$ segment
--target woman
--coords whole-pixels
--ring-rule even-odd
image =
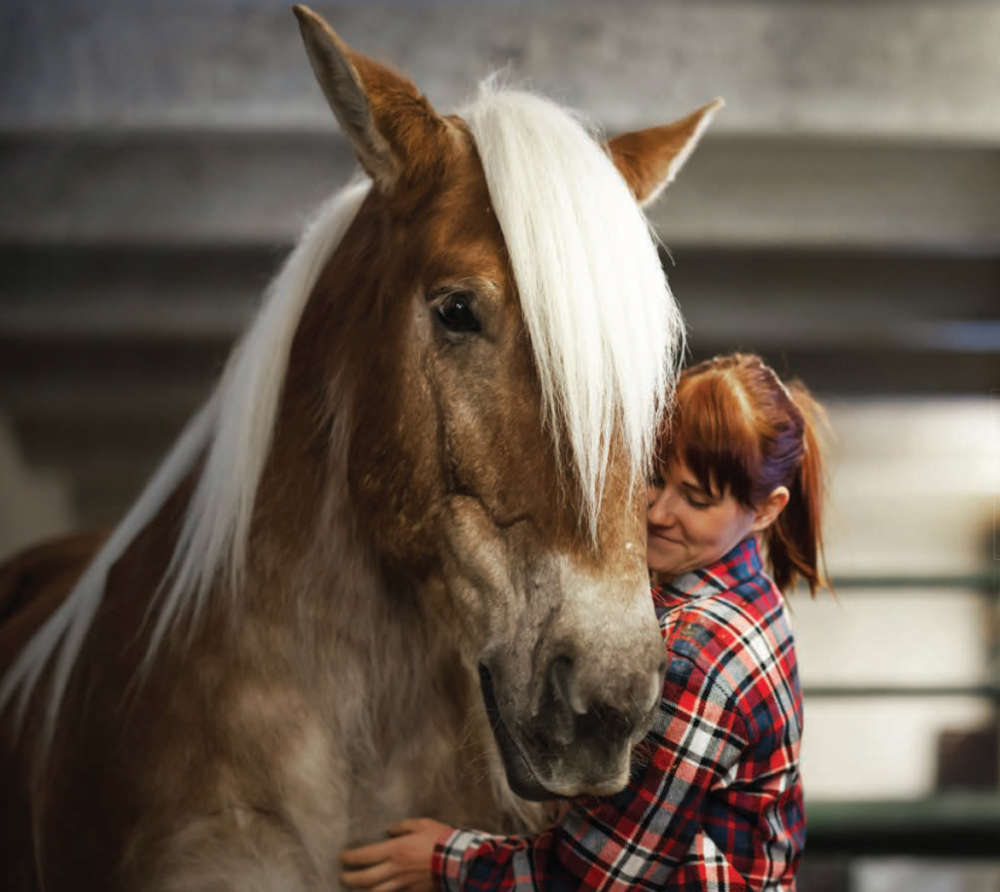
[[[823,412],[801,384],[785,385],[757,356],[736,354],[698,364],[682,375],[668,438],[663,436],[657,471],[648,488],[648,565],[669,660],[663,695],[653,730],[635,751],[633,777],[626,789],[613,797],[576,799],[556,827],[531,837],[501,837],[451,828],[430,819],[409,820],[390,830],[394,838],[343,853],[344,882],[360,889],[464,889],[792,889],[805,832],[798,758],[803,714],[794,647],[780,592],[802,578],[813,594],[820,585],[822,466],[816,433]]]

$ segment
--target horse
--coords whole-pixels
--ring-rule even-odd
[[[600,141],[577,117],[545,98],[488,80],[460,115],[440,115],[406,77],[352,49],[313,10],[294,8],[316,80],[360,163],[360,174],[324,202],[275,278],[215,387],[121,523],[106,537],[77,538],[30,551],[0,569],[4,857],[8,890],[336,890],[340,848],[377,837],[395,820],[418,813],[498,832],[539,827],[548,799],[619,791],[628,780],[631,747],[647,732],[665,669],[645,568],[644,481],[654,434],[671,399],[684,329],[643,210],[682,167],[719,103],[712,103],[676,122]]]

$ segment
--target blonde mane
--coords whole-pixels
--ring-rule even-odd
[[[201,458],[203,466],[165,577],[160,581],[154,627],[147,653],[147,663],[177,618],[187,613],[194,618],[220,573],[228,573],[237,585],[243,574],[248,533],[259,481],[268,455],[293,338],[302,312],[324,265],[353,220],[371,185],[366,179],[349,185],[323,203],[272,284],[251,327],[232,353],[216,389],[203,408],[192,419],[147,486],[59,608],[28,643],[0,685],[0,707],[18,692],[18,721],[22,719],[31,693],[50,658],[58,653],[52,676],[46,718],[50,733],[73,666],[102,599],[108,571]]]
[[[646,473],[660,416],[670,398],[684,344],[683,323],[664,276],[649,223],[602,145],[576,118],[547,99],[525,92],[497,88],[491,79],[482,84],[478,100],[462,111],[477,144],[493,205],[507,245],[540,378],[546,420],[555,438],[567,437],[592,536],[596,529],[610,448],[616,434],[630,459],[633,475]]]
[[[573,116],[545,99],[521,91],[499,89],[488,80],[476,101],[463,111],[479,151],[490,193],[511,259],[542,388],[545,420],[555,438],[566,437],[591,530],[594,534],[611,444],[618,436],[636,475],[646,471],[659,418],[669,398],[683,344],[683,323],[665,280],[648,223],[604,149]],[[202,467],[173,555],[153,606],[155,623],[146,655],[149,661],[179,618],[194,618],[221,574],[238,590],[244,572],[247,542],[259,483],[270,448],[294,333],[319,274],[356,215],[371,185],[366,179],[347,186],[322,206],[268,291],[256,319],[232,355],[213,395],[189,424],[148,485],[62,605],[28,643],[0,685],[0,707],[17,696],[20,717],[45,666],[55,657],[46,714],[50,733],[72,670],[103,597],[107,572],[200,460]]]

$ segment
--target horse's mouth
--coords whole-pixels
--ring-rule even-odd
[[[478,667],[482,695],[493,733],[500,750],[508,782],[512,790],[519,796],[525,799],[536,801],[552,799],[556,796],[541,783],[527,758],[502,718],[496,698],[490,673],[484,664],[480,663]]]

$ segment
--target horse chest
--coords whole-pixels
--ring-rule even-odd
[[[219,800],[266,804],[291,819],[303,844],[320,858],[347,845],[382,838],[390,825],[406,817],[427,815],[459,825],[498,826],[501,809],[490,778],[500,769],[482,707],[470,694],[479,694],[460,679],[450,678],[452,698],[430,697],[425,692],[436,680],[414,670],[426,660],[413,662],[394,687],[378,689],[351,681],[371,675],[359,656],[341,652],[338,669],[308,691],[296,684],[276,684],[272,675],[269,680],[243,681],[225,711],[227,748],[237,756],[218,773]],[[450,661],[449,676],[457,672]]]
[[[480,734],[476,722],[470,721],[468,713],[475,704],[447,704],[426,696],[403,697],[380,715],[366,717],[357,736],[347,741],[350,754],[350,794],[348,802],[351,842],[381,838],[389,825],[403,818],[424,815],[457,823],[483,809],[468,784],[469,768],[474,765],[477,772],[486,770],[488,739]]]

